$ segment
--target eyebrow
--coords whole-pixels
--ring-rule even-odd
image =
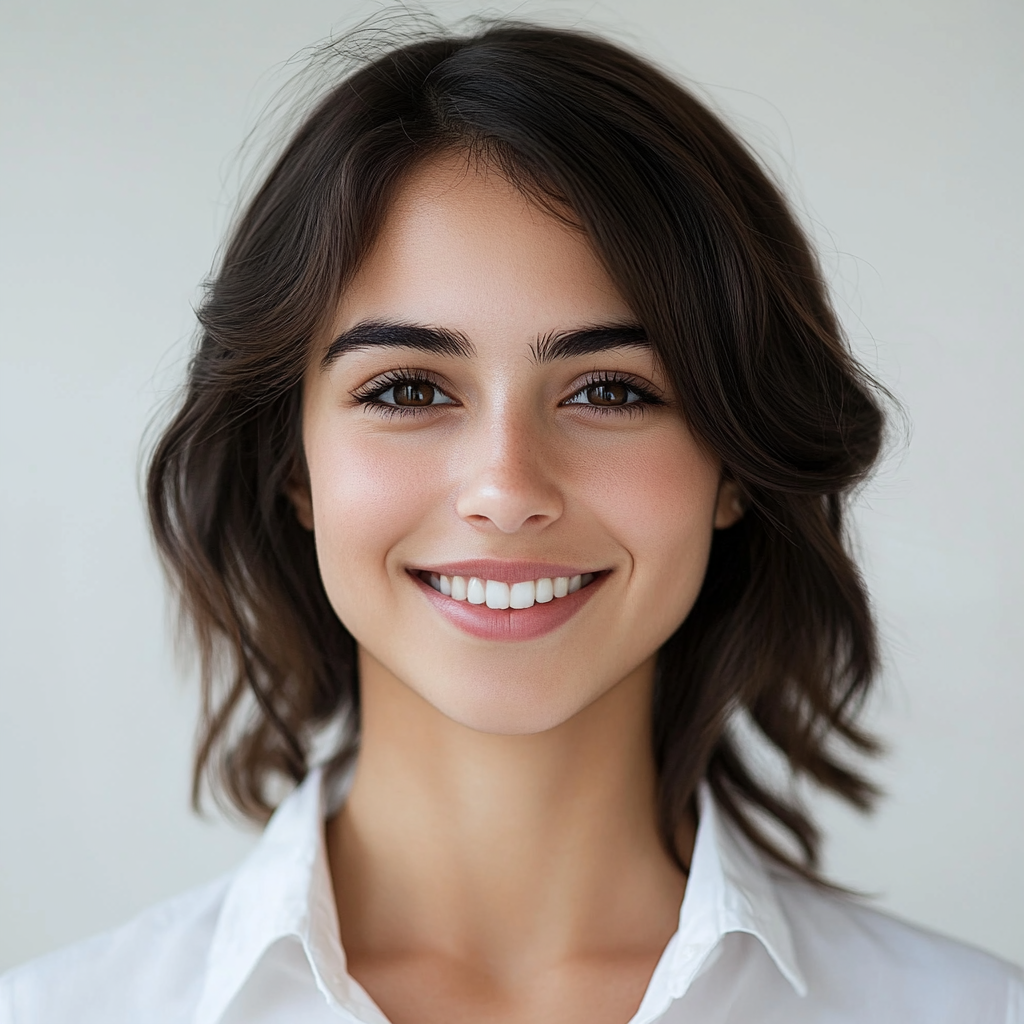
[[[535,361],[542,364],[557,360],[598,353],[610,349],[625,347],[651,348],[646,331],[637,324],[591,326],[576,330],[551,332],[540,339],[531,347]]]
[[[321,369],[325,370],[346,353],[378,347],[408,348],[433,354],[458,357],[469,357],[475,355],[475,347],[462,333],[444,328],[388,321],[368,321],[356,325],[340,334],[329,346],[321,361]],[[651,347],[646,331],[637,324],[591,325],[575,330],[550,332],[530,346],[535,362],[542,364],[623,347]]]
[[[475,349],[465,336],[458,332],[442,328],[387,321],[372,321],[358,324],[339,335],[328,348],[321,361],[321,369],[325,370],[342,355],[354,351],[377,347],[408,348],[439,355],[466,357],[475,354]]]

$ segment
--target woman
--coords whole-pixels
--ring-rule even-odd
[[[290,783],[256,851],[232,876],[150,911],[122,929],[12,973],[0,986],[0,1021],[439,1022],[1010,1021],[1024,1021],[1024,981],[1004,962],[882,916],[828,887],[815,872],[819,836],[811,820],[754,762],[766,748],[801,776],[864,808],[874,789],[843,755],[874,750],[855,715],[876,671],[876,640],[864,587],[843,541],[846,498],[876,460],[884,426],[875,388],[845,347],[810,247],[775,186],[725,126],[690,95],[634,56],[586,34],[501,24],[474,36],[424,39],[384,53],[335,86],[308,116],[238,223],[200,313],[202,329],[181,407],[152,455],[148,497],[155,536],[202,656],[206,706],[195,772],[251,817],[267,818]]]

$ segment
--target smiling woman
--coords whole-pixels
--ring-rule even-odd
[[[843,754],[874,750],[856,717],[878,660],[868,599],[843,537],[846,498],[876,460],[884,428],[877,390],[846,349],[810,248],[776,187],[720,120],[657,70],[609,43],[583,34],[503,23],[474,36],[429,38],[389,50],[333,87],[301,126],[238,223],[200,313],[202,329],[180,408],[152,455],[148,493],[154,532],[202,657],[206,715],[194,774],[254,818],[273,816],[258,850],[231,878],[167,904],[107,937],[12,974],[0,989],[0,1013],[18,1021],[163,1021],[558,1022],[1021,1022],[1024,985],[1008,964],[890,919],[827,886],[816,873],[817,829],[794,800],[757,773],[736,723],[744,722],[799,775],[864,808],[874,790]],[[274,789],[283,780],[298,787],[275,811]]]
[[[360,644],[362,690],[373,691],[366,673],[386,669],[450,718],[488,732],[537,733],[566,721],[643,663],[648,663],[689,612],[702,584],[714,523],[728,527],[736,517],[736,483],[722,482],[720,464],[693,438],[650,343],[580,229],[556,220],[488,165],[455,153],[424,160],[403,181],[373,247],[344,291],[323,358],[315,350],[303,386],[303,445],[307,474],[289,489],[301,523],[314,534],[321,576],[330,604]],[[511,652],[479,640],[537,641]],[[568,665],[552,670],[564,657],[570,619],[574,652]],[[438,634],[438,614],[458,632]]]

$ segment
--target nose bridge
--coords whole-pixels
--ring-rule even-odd
[[[496,404],[487,417],[485,428],[487,437],[485,462],[490,463],[495,474],[514,476],[520,472],[529,476],[535,475],[531,464],[542,457],[540,431],[538,426],[524,410],[516,407],[514,402],[506,399]]]
[[[457,506],[458,515],[475,526],[510,533],[526,528],[540,529],[562,515],[562,496],[552,466],[551,440],[544,424],[534,411],[506,394],[497,396],[480,418],[463,455],[462,481]]]

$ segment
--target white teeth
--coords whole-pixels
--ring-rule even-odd
[[[512,584],[510,590],[510,606],[515,609],[523,609],[532,607],[535,602],[536,590],[536,583],[533,581],[528,581]]]
[[[485,591],[486,603],[489,608],[501,610],[506,609],[510,606],[510,588],[508,584],[501,582],[491,580],[487,580],[485,586]]]
[[[499,581],[487,580],[475,577],[450,576],[424,571],[421,575],[436,591],[457,601],[467,601],[471,604],[487,606],[495,610],[531,608],[535,603],[545,604],[573,593],[592,582],[596,577],[597,573],[588,573],[566,577],[543,578],[510,584]]]

